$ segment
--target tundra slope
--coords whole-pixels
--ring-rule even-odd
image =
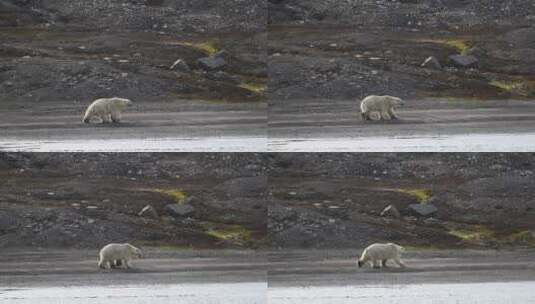
[[[326,137],[349,141],[359,137],[386,137],[418,139],[436,136],[439,132],[448,136],[472,134],[525,134],[533,136],[533,104],[535,77],[533,51],[535,3],[525,0],[448,1],[436,0],[412,1],[312,1],[291,0],[287,1],[270,1],[268,62],[270,81],[269,89],[271,134],[281,141],[273,141],[283,149],[291,140],[316,139],[318,147]],[[393,126],[364,126],[355,118],[359,110],[353,101],[373,94],[398,96],[408,101],[404,123]],[[452,60],[451,56],[460,54],[474,56],[478,63],[471,66],[463,66]],[[439,61],[440,67],[421,66],[431,55]]]

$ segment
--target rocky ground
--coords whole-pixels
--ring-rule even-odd
[[[480,248],[530,247],[535,245],[535,202],[533,198],[535,163],[532,154],[514,153],[473,154],[303,153],[252,154],[222,153],[165,154],[161,153],[120,154],[94,153],[2,153],[0,157],[0,246],[4,248],[32,247],[55,248],[97,248],[107,243],[129,241],[145,246],[171,246],[179,248],[362,248],[376,241],[395,241],[409,247],[442,248],[461,247]]]
[[[266,35],[265,30],[267,14],[265,1],[248,0],[220,1],[125,0],[117,1],[43,1],[1,0],[0,5],[0,92],[3,107],[27,108],[38,103],[45,103],[64,106],[73,106],[87,103],[96,98],[106,96],[121,96],[140,102],[160,101],[199,100],[238,102],[263,100],[267,80],[265,48]]]
[[[298,99],[329,99],[334,103],[338,100],[359,99],[372,94],[389,94],[411,99],[434,97],[490,99],[527,99],[535,97],[535,74],[534,65],[535,39],[535,5],[532,1],[520,0],[496,1],[423,0],[419,1],[395,0],[391,1],[367,0],[329,1],[269,0],[269,19],[268,66],[270,78],[270,101],[275,104],[292,104],[287,100]],[[423,64],[431,57],[430,62]]]
[[[265,156],[258,154],[200,154],[148,154],[89,154],[69,153],[47,154],[15,154],[0,154],[0,173],[2,181],[0,199],[0,248],[30,247],[59,248],[98,248],[110,242],[130,242],[143,246],[170,246],[180,248],[258,248],[266,244],[266,197]]]
[[[460,154],[448,153],[428,154],[304,153],[291,154],[279,154],[274,158],[275,164],[269,176],[270,201],[268,211],[268,231],[274,248],[362,248],[373,242],[384,241],[394,241],[408,246],[441,248],[456,247],[484,247],[533,246],[535,242],[533,231],[535,201],[532,197],[534,167],[532,154]]]

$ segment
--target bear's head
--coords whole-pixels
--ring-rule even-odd
[[[142,253],[141,249],[138,248],[130,244],[125,244],[128,246],[133,257],[140,258],[142,258]]]
[[[114,102],[126,108],[127,107],[131,106],[133,104],[131,100],[124,98],[114,97],[112,98]]]
[[[395,106],[404,106],[405,104],[405,103],[401,98],[390,96],[388,96],[388,98],[391,104]]]

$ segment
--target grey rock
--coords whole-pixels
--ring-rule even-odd
[[[217,58],[228,59],[229,55],[227,51],[223,50],[221,50],[217,52],[213,57]]]
[[[180,217],[186,216],[191,214],[195,211],[194,207],[188,204],[169,204],[165,206],[165,209],[171,216]]]
[[[149,218],[158,218],[158,214],[154,207],[150,206],[152,205],[146,205],[138,214],[138,216]]]
[[[438,210],[438,208],[431,204],[412,204],[408,206],[409,212],[413,215],[421,217],[428,217],[434,215]]]
[[[442,67],[439,61],[433,56],[429,56],[421,65],[421,67],[435,69],[442,69]]]
[[[226,60],[220,57],[206,57],[198,59],[199,66],[204,69],[207,70],[217,70],[222,68],[227,64]]]
[[[184,72],[188,72],[191,70],[187,63],[183,60],[182,59],[178,59],[170,66],[170,70],[175,70]]]
[[[233,77],[233,76],[228,74],[223,71],[216,71],[218,72],[211,73],[207,73],[206,77],[211,80],[217,81],[228,82],[237,84],[241,82],[240,81],[237,77]]]
[[[465,50],[467,51],[463,54],[477,57],[482,57],[486,55],[486,51],[481,48],[476,46],[474,47],[472,47],[467,50]]]
[[[393,205],[388,205],[380,214],[380,216],[385,217],[401,218],[400,217],[400,213],[397,208]]]
[[[469,68],[470,67],[477,67],[479,61],[475,56],[469,55],[453,55],[449,56],[450,61],[456,66],[459,67]]]

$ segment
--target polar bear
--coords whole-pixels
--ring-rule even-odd
[[[121,111],[132,105],[132,101],[128,99],[116,97],[110,98],[103,98],[97,99],[91,103],[87,109],[83,118],[83,123],[90,123],[92,117],[97,117],[101,119],[102,123],[120,122],[121,116]]]
[[[387,95],[381,96],[374,95],[370,95],[363,99],[360,104],[361,112],[361,116],[363,120],[378,120],[382,119],[384,120],[399,119],[395,113],[393,108],[404,105],[404,101],[400,98]]]
[[[127,243],[121,244],[116,243],[112,243],[105,246],[100,250],[99,255],[100,258],[98,264],[99,268],[114,268],[123,264],[126,269],[131,268],[129,263],[132,258],[142,258],[142,251],[138,248]]]
[[[400,254],[406,250],[403,247],[393,243],[381,244],[383,243],[374,243],[366,248],[363,252],[360,258],[357,262],[358,267],[362,267],[369,262],[375,268],[387,267],[387,260],[392,260],[401,267],[405,268],[407,266],[400,260]]]

